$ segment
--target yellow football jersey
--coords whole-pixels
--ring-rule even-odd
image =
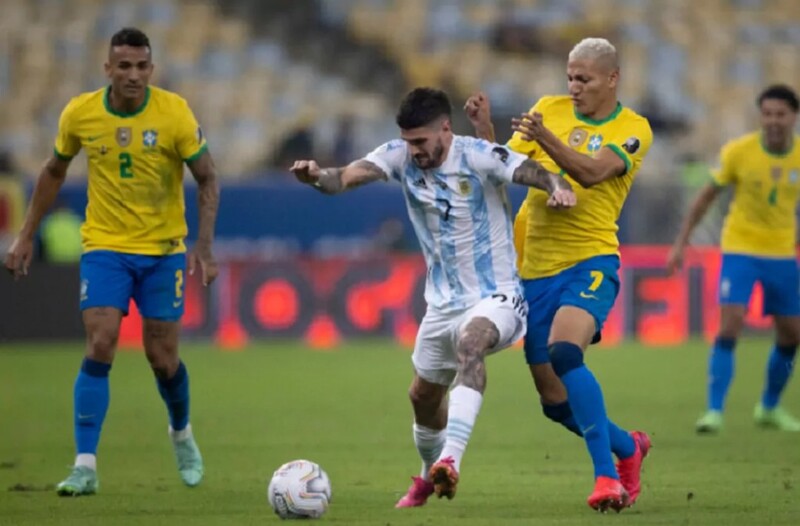
[[[183,187],[183,163],[199,158],[206,149],[206,143],[200,128],[186,101],[176,94],[154,87],[148,87],[143,105],[132,113],[121,113],[111,108],[108,98],[110,87],[82,94],[70,100],[61,115],[54,153],[62,159],[72,159],[83,147],[88,160],[88,201],[85,221],[81,229],[84,252],[100,249],[142,255],[166,255],[185,251],[184,239],[187,233]]]
[[[760,132],[754,132],[727,143],[721,150],[720,169],[714,172],[714,180],[719,185],[734,185],[735,192],[722,231],[721,248],[723,252],[773,257],[793,257],[795,253],[796,231],[795,212],[800,194],[800,151],[798,137],[794,138],[792,150],[782,155],[769,153],[763,145]]]
[[[594,155],[604,147],[610,148],[625,162],[626,170],[624,175],[608,180],[587,189],[583,188],[567,174],[533,141],[526,141],[516,132],[507,144],[511,149],[529,156],[550,171],[563,175],[570,181],[577,196],[577,206],[567,210],[554,210],[546,206],[547,196],[546,191],[530,188],[521,214],[528,212],[520,273],[524,280],[550,276],[594,256],[618,254],[617,220],[636,174],[652,143],[652,133],[647,119],[621,105],[605,120],[593,120],[576,112],[569,96],[547,96],[540,99],[530,111],[542,113],[544,125],[565,143],[580,153]]]

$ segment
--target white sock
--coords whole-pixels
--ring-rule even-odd
[[[422,461],[422,466],[421,477],[425,480],[429,480],[428,473],[431,467],[438,459],[441,453],[445,443],[446,433],[446,429],[436,430],[414,423],[413,428],[414,441]]]
[[[169,430],[169,434],[173,441],[183,441],[192,437],[192,433],[191,424],[187,424],[186,428],[182,430],[176,432],[170,425]]]
[[[94,471],[96,471],[96,454],[91,454],[83,453],[77,455],[74,465],[76,466],[81,466],[89,468]]]
[[[441,458],[453,457],[456,470],[460,472],[460,464],[482,403],[482,393],[460,384],[451,391],[449,397],[448,420],[445,446],[441,454]]]

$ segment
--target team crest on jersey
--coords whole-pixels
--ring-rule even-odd
[[[581,128],[574,128],[571,132],[569,136],[568,142],[570,147],[576,149],[582,146],[585,142],[588,136],[588,132]]]
[[[792,185],[797,183],[799,174],[797,169],[792,169],[789,173],[789,179]]]
[[[589,152],[596,152],[600,150],[602,146],[603,140],[603,136],[599,134],[595,134],[590,136],[587,148]]]
[[[470,194],[472,190],[471,181],[467,178],[460,178],[458,182],[459,193],[460,192],[462,196],[466,196]]]
[[[156,130],[151,129],[143,131],[143,143],[145,147],[150,148],[154,148],[157,143],[157,137],[158,135]]]
[[[132,135],[132,129],[129,127],[117,127],[115,136],[117,144],[122,147],[126,147],[130,144]]]

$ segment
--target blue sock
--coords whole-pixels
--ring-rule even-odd
[[[178,431],[183,430],[187,426],[189,418],[189,378],[188,373],[182,361],[181,361],[175,374],[170,378],[166,380],[157,379],[158,388],[162,398],[166,404],[169,414],[170,424],[173,430]]]
[[[569,402],[576,421],[584,436],[588,450],[594,465],[595,477],[603,476],[618,479],[612,456],[609,432],[609,426],[605,410],[602,391],[594,376],[583,363],[583,353],[579,346],[568,342],[557,342],[548,347],[553,368],[564,384],[568,393]]]
[[[609,420],[608,422],[610,443],[612,452],[620,459],[628,458],[635,453],[635,444],[630,434]],[[542,405],[544,414],[550,419],[564,426],[564,427],[578,436],[583,437],[579,427],[575,419],[568,401],[558,404]]]
[[[109,373],[111,365],[85,358],[84,359],[74,385],[74,428],[76,445],[78,454],[96,454],[102,426],[109,404]]]
[[[776,344],[772,349],[769,359],[767,369],[765,389],[762,396],[762,405],[767,409],[772,409],[777,406],[782,392],[786,385],[791,375],[793,369],[795,356],[797,351],[797,346],[779,346]]]
[[[736,339],[717,337],[710,353],[708,368],[709,379],[708,386],[708,410],[723,411],[725,400],[734,372],[734,351],[736,344]]]

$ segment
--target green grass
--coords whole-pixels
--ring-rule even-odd
[[[0,525],[261,524],[278,522],[266,503],[266,485],[273,470],[284,461],[305,457],[320,463],[332,478],[334,501],[323,521],[339,524],[412,525],[574,525],[606,523],[646,525],[725,525],[800,524],[800,436],[755,429],[750,416],[761,389],[768,341],[743,341],[738,350],[737,377],[730,394],[725,433],[717,437],[695,437],[692,424],[704,406],[706,347],[698,343],[673,349],[647,349],[631,344],[612,350],[592,350],[588,361],[605,388],[606,403],[614,420],[623,426],[648,430],[654,438],[653,455],[646,460],[644,490],[637,506],[617,516],[598,516],[584,504],[592,485],[591,464],[582,442],[542,416],[520,351],[506,351],[490,358],[487,396],[464,462],[458,497],[452,501],[434,500],[421,509],[396,510],[392,507],[420,467],[411,438],[411,410],[405,394],[412,374],[408,351],[384,342],[355,342],[333,352],[314,352],[292,343],[264,343],[238,353],[223,353],[206,346],[185,346],[183,355],[191,373],[193,428],[206,460],[206,479],[200,487],[190,490],[180,484],[167,437],[165,412],[142,354],[120,352],[112,371],[112,396],[99,453],[100,494],[88,498],[58,499],[51,487],[65,476],[72,459],[72,386],[81,356],[81,345],[0,347]],[[796,384],[784,395],[788,405],[800,411]]]

